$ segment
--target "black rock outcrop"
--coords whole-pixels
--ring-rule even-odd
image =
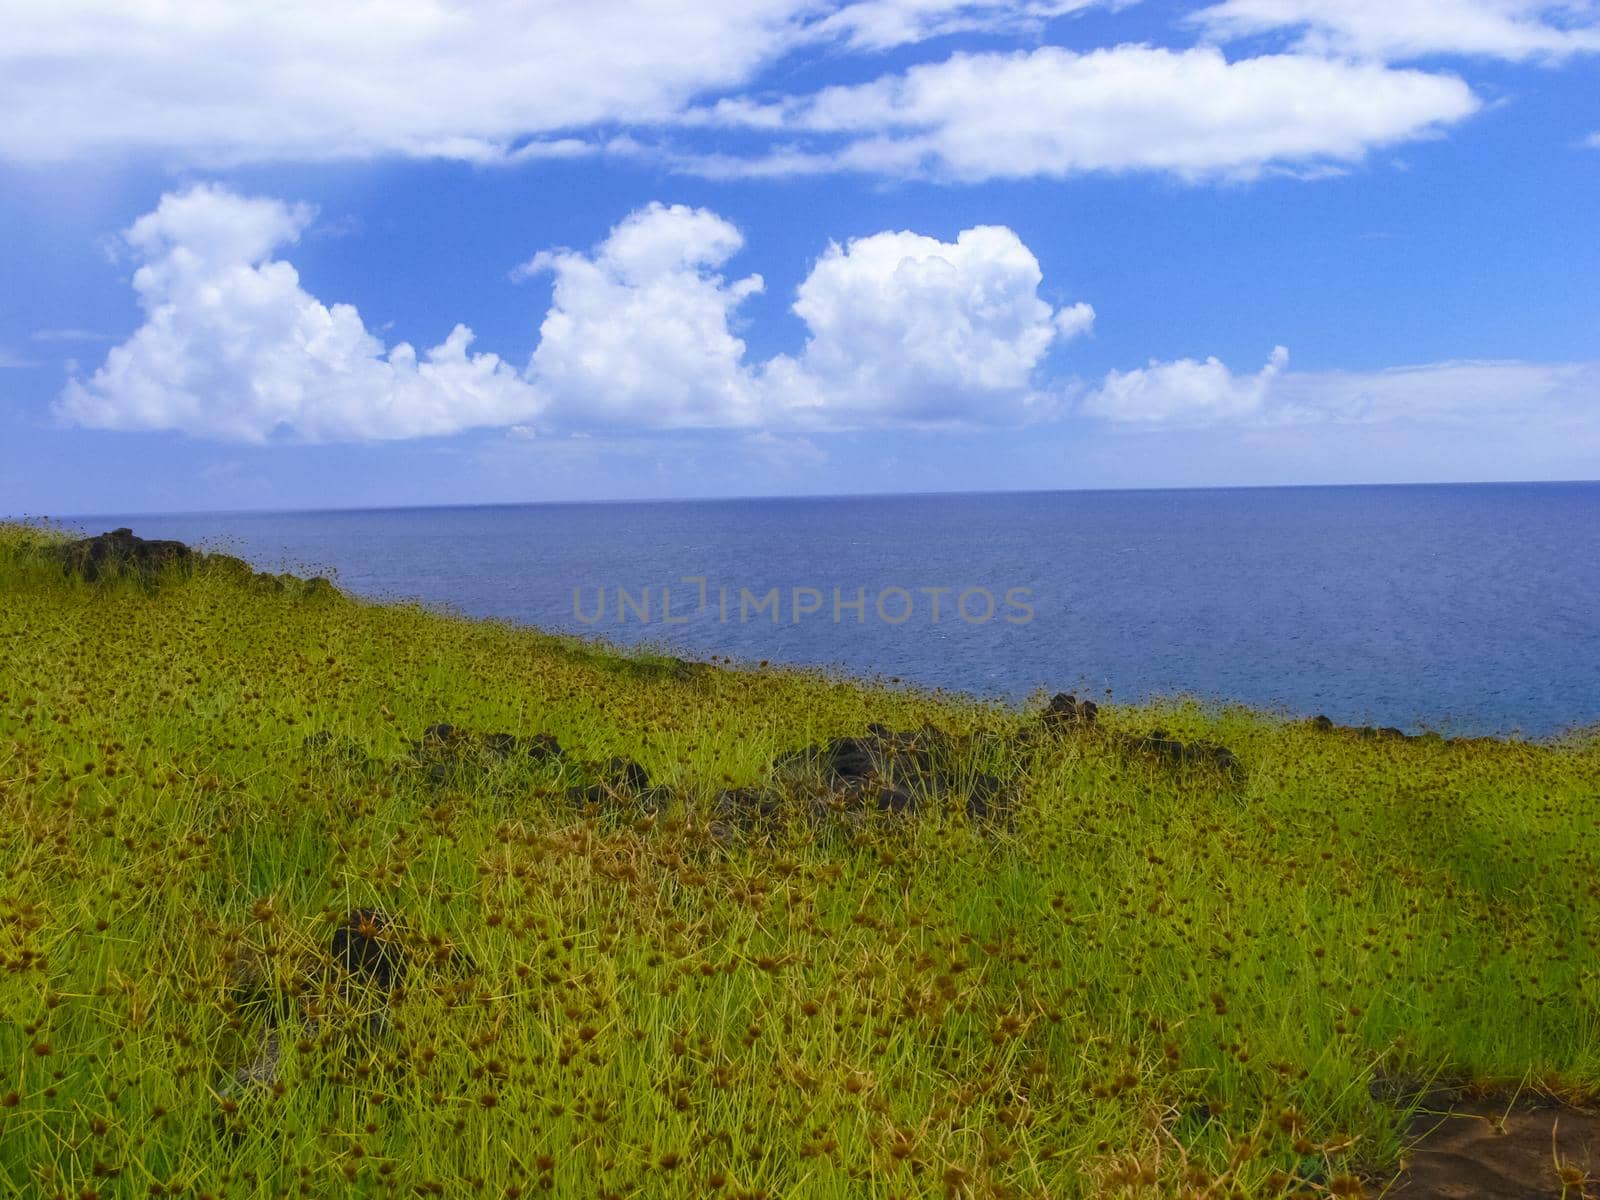
[[[1098,707],[1093,701],[1077,699],[1073,694],[1059,693],[1051,698],[1041,718],[1046,730],[1056,733],[1093,726],[1097,719]]]
[[[169,568],[192,566],[200,557],[185,543],[168,540],[151,540],[138,537],[128,527],[115,530],[55,547],[54,551],[68,574],[76,574],[90,582],[112,577],[135,576],[150,582]]]

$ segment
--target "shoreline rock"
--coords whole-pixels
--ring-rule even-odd
[[[93,536],[48,547],[44,553],[61,565],[64,574],[74,575],[93,585],[114,579],[133,579],[152,588],[173,572],[188,576],[201,569],[225,574],[274,592],[298,591],[303,597],[325,597],[339,594],[329,579],[319,576],[303,578],[289,574],[257,573],[247,562],[232,555],[201,552],[181,541],[141,538],[125,526]]]
[[[135,575],[148,580],[175,567],[191,567],[200,557],[185,543],[169,540],[149,540],[134,535],[131,529],[124,527],[53,548],[54,554],[61,562],[66,573],[77,574],[91,584],[109,576]]]

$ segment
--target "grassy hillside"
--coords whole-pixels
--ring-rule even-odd
[[[251,578],[221,563],[163,579],[83,582],[40,554],[41,535],[0,530],[0,1192],[44,1196],[830,1197],[1353,1194],[1395,1167],[1407,1099],[1432,1080],[1590,1094],[1600,1083],[1600,740],[1547,745],[1379,739],[1189,704],[1104,710],[1095,724],[1045,728],[1037,714],[778,671],[701,668]],[[923,733],[896,792],[850,791],[813,760],[783,755],[874,724]],[[1236,759],[1171,752],[1177,743],[1226,747]]]

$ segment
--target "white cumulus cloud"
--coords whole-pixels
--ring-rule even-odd
[[[1241,419],[1260,413],[1267,399],[1270,386],[1288,363],[1288,350],[1280,345],[1273,350],[1266,365],[1254,375],[1238,376],[1216,357],[1150,363],[1147,367],[1124,372],[1111,371],[1098,389],[1084,399],[1084,412],[1113,421],[1170,426],[1201,425]]]
[[[1270,32],[1290,32],[1297,47],[1309,53],[1364,57],[1392,61],[1439,55],[1477,56],[1502,59],[1558,61],[1576,54],[1600,52],[1600,7],[1591,0],[1319,0],[1224,0],[1197,13],[1196,19],[1215,36],[1233,38]]]
[[[281,434],[311,441],[403,438],[452,433],[471,426],[509,424],[538,408],[538,396],[516,371],[492,354],[469,354],[472,332],[461,324],[421,357],[407,342],[388,348],[366,329],[356,308],[347,304],[326,305],[303,289],[295,268],[271,254],[297,238],[313,215],[310,209],[273,200],[240,197],[218,187],[199,186],[169,196],[125,233],[125,244],[141,263],[132,279],[146,322],[88,379],[71,381],[56,404],[59,416],[83,426],[121,430],[173,429],[204,437],[259,443]]]
[[[446,435],[477,427],[504,427],[523,440],[544,431],[705,428],[796,431],[900,424],[1003,423],[1041,413],[1034,375],[1052,345],[1087,331],[1095,314],[1084,302],[1055,309],[1039,297],[1040,264],[1015,233],[1003,227],[974,227],[947,242],[909,232],[886,232],[828,247],[799,288],[794,307],[810,334],[801,352],[753,363],[735,329],[741,304],[762,289],[761,276],[722,273],[744,246],[739,229],[710,210],[654,203],[627,216],[591,251],[559,249],[540,252],[513,274],[552,279],[551,301],[529,364],[521,372],[491,353],[470,353],[471,331],[459,323],[442,343],[420,356],[407,342],[387,348],[350,304],[326,304],[305,290],[293,265],[274,255],[298,239],[314,215],[310,208],[199,185],[167,196],[123,235],[123,245],[140,263],[132,281],[146,320],[88,379],[73,378],[56,402],[56,413],[70,423],[112,430],[174,430],[219,440],[372,440]]]
[[[885,232],[830,246],[800,285],[793,308],[810,335],[800,353],[753,364],[733,327],[739,305],[764,286],[758,274],[730,280],[720,273],[744,243],[736,227],[707,210],[654,204],[625,218],[592,252],[546,251],[518,270],[523,276],[548,271],[554,276],[553,298],[529,372],[554,402],[549,416],[557,422],[655,427],[744,426],[843,428],[899,423],[1004,422],[1025,418],[1041,403],[1033,388],[1033,376],[1052,344],[1088,330],[1094,311],[1085,303],[1054,310],[1039,297],[1040,264],[1013,231],[1002,227],[972,227],[948,243],[910,232]]]
[[[1480,102],[1458,76],[1298,54],[1272,55],[1230,61],[1215,46],[1176,50],[1140,45],[1123,45],[1082,54],[1053,46],[1015,53],[963,53],[875,80],[766,103],[729,99],[696,113],[697,121],[838,139],[832,148],[781,146],[764,160],[711,159],[703,169],[726,174],[851,170],[895,176],[928,175],[971,181],[1100,172],[1159,171],[1190,179],[1252,176],[1270,168],[1303,169],[1355,163],[1376,148],[1428,136],[1476,112]]]
[[[792,419],[825,424],[869,420],[1006,422],[1022,418],[1041,403],[1033,388],[1035,372],[1054,342],[1084,332],[1093,321],[1093,309],[1082,303],[1055,312],[1037,293],[1043,276],[1035,256],[1009,228],[983,225],[960,232],[953,244],[910,232],[885,232],[830,246],[800,286],[793,309],[810,331],[799,358],[779,356],[762,373],[773,405]]]
[[[200,185],[165,197],[122,236],[145,321],[90,377],[72,379],[55,406],[68,423],[114,430],[175,430],[205,438],[241,442],[369,440],[445,435],[476,427],[502,428],[512,440],[683,428],[743,430],[745,446],[792,465],[818,462],[823,452],[804,434],[847,429],[1008,425],[1054,415],[1063,389],[1050,383],[1044,364],[1054,346],[1091,328],[1095,312],[1085,302],[1054,308],[1038,295],[1043,276],[1035,256],[1010,228],[978,225],[947,241],[907,231],[888,231],[828,246],[799,286],[793,306],[808,335],[797,352],[752,363],[735,329],[739,306],[762,287],[759,275],[724,275],[744,244],[738,229],[710,210],[653,204],[626,217],[591,251],[546,250],[521,270],[552,277],[552,299],[529,367],[520,372],[493,354],[471,352],[472,332],[458,323],[441,344],[420,355],[406,342],[387,348],[350,304],[326,304],[303,289],[293,265],[275,256],[298,239],[314,216],[310,208]],[[1600,437],[1600,362],[1447,361],[1382,371],[1290,371],[1287,350],[1278,346],[1255,373],[1236,373],[1216,357],[1162,362],[1110,374],[1081,396],[1080,414],[1131,428],[1378,426],[1399,424],[1485,436],[1539,428],[1578,446]]]
[[[524,275],[548,271],[554,276],[553,303],[543,322],[531,369],[554,400],[553,418],[580,424],[640,424],[655,427],[751,425],[759,419],[759,403],[744,359],[745,345],[730,329],[730,319],[743,300],[763,289],[759,274],[729,282],[716,272],[743,246],[743,239],[736,227],[708,210],[653,204],[629,216],[590,254],[568,250],[541,253],[517,272]]]

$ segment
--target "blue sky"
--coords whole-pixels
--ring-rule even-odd
[[[1600,477],[1600,4],[1527,0],[1226,0],[1197,4],[1079,0],[597,0],[496,5],[409,0],[330,13],[324,4],[186,6],[88,1],[22,7],[0,52],[0,271],[0,512],[42,514],[817,493]]]

